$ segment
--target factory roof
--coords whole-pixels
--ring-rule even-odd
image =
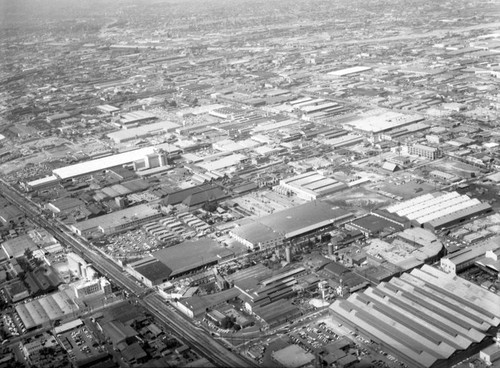
[[[247,158],[244,154],[233,154],[232,155],[223,157],[219,159],[212,161],[197,163],[197,166],[201,167],[208,171],[215,171],[227,168],[228,167],[236,165]]]
[[[153,282],[153,283],[158,280],[163,280],[168,278],[172,272],[172,270],[162,262],[151,256],[150,256],[137,262],[135,262],[130,265],[133,269],[139,273],[147,279]]]
[[[340,76],[344,76],[352,74],[354,74],[366,71],[371,70],[371,67],[363,66],[353,66],[355,67],[351,67],[339,70],[329,72],[328,75]]]
[[[103,323],[102,328],[105,334],[110,338],[112,342],[116,345],[121,342],[126,340],[127,338],[136,336],[137,332],[130,326],[126,325],[119,321],[111,321],[104,324]]]
[[[272,353],[272,357],[284,367],[293,368],[297,368],[305,365],[310,362],[314,359],[314,355],[307,352],[298,345],[293,344]]]
[[[459,265],[469,261],[482,256],[486,254],[487,251],[495,250],[499,248],[499,245],[492,242],[487,242],[482,244],[473,246],[475,247],[464,248],[456,252],[450,254],[442,258],[454,264]]]
[[[147,204],[139,204],[139,205],[130,207],[104,215],[86,220],[75,224],[73,226],[81,231],[96,228],[100,228],[104,229],[116,227],[141,219],[150,217],[161,212],[157,209]]]
[[[260,243],[264,243],[273,240],[277,239],[282,238],[282,234],[275,231],[269,227],[258,222],[254,222],[238,227],[234,228],[231,233],[249,242],[254,245],[258,245]]]
[[[351,224],[352,224],[361,229],[369,231],[374,233],[379,232],[387,228],[401,229],[404,227],[395,223],[384,218],[370,214],[359,218],[352,221]]]
[[[257,221],[277,232],[281,233],[288,238],[307,232],[313,231],[319,228],[345,220],[353,216],[350,212],[333,206],[326,202],[320,201],[314,201],[275,213],[267,216],[262,217]]]
[[[281,299],[261,307],[254,307],[252,311],[263,320],[267,323],[271,324],[275,321],[285,318],[290,315],[290,318],[294,318],[292,316],[300,310],[288,300],[284,299]]]
[[[37,244],[33,241],[29,235],[20,235],[20,236],[7,240],[2,243],[2,247],[5,251],[9,257],[18,257],[24,254],[25,250],[29,249],[33,251],[38,249]]]
[[[74,295],[72,289],[66,289],[56,293],[22,304],[18,304],[15,308],[26,328],[29,329],[63,317],[72,313],[78,310],[78,306],[73,301]]]
[[[49,183],[56,182],[58,181],[58,177],[54,175],[51,175],[49,176],[31,181],[27,182],[26,184],[31,187],[35,187]]]
[[[143,148],[96,159],[71,165],[53,170],[53,174],[62,179],[68,179],[82,175],[89,174],[94,172],[111,168],[111,167],[124,165],[145,157],[146,155],[154,153],[157,148],[153,146]]]
[[[330,307],[334,315],[346,323],[353,326],[373,340],[381,343],[414,367],[431,367],[439,361],[445,361],[458,351],[465,350],[482,341],[486,337],[486,333],[492,326],[497,327],[500,323],[500,312],[497,307],[500,302],[500,296],[492,293],[468,281],[443,272],[425,264],[421,269],[416,269],[397,278],[393,278],[388,282],[384,282],[361,293],[351,295],[347,300],[334,302]]]
[[[135,112],[130,112],[122,114],[121,115],[121,123],[124,124],[129,124],[140,121],[144,120],[153,119],[157,119],[156,115],[146,111],[133,111]]]
[[[366,114],[360,115],[358,119],[344,123],[344,127],[348,129],[354,129],[365,132],[374,133],[380,133],[388,130],[407,125],[423,120],[423,117],[416,115],[407,115],[397,112],[386,110],[372,110]]]
[[[220,245],[216,241],[209,239],[199,239],[201,240],[188,241],[166,248],[157,251],[151,254],[166,265],[172,270],[171,276],[174,277],[179,274],[201,266],[216,262],[227,256],[231,252]]]
[[[157,132],[166,132],[170,131],[179,127],[179,125],[175,123],[167,121],[163,121],[145,125],[134,128],[128,129],[124,129],[113,132],[107,134],[107,137],[113,140],[118,141],[123,141],[128,139],[132,139],[136,137],[141,137]]]
[[[232,283],[241,290],[248,291],[255,288],[260,281],[265,279],[272,275],[272,271],[267,267],[259,263],[255,265],[245,269],[236,272],[226,277],[227,280]]]
[[[396,204],[387,208],[388,213],[395,213],[399,216],[403,216],[420,224],[428,223],[435,228],[443,226],[459,219],[469,217],[490,210],[491,206],[474,198],[470,198],[466,195],[461,195],[457,192],[439,192],[431,194],[426,194],[413,199]]]
[[[235,288],[231,288],[220,292],[203,296],[196,295],[192,297],[180,300],[180,302],[193,311],[195,316],[205,313],[207,308],[211,309],[212,308],[220,304],[235,298],[241,294],[240,290]]]

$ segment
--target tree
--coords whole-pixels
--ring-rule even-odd
[[[31,260],[33,257],[33,253],[32,249],[28,248],[26,248],[24,252],[24,256],[29,260]]]

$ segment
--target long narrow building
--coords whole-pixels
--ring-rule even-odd
[[[420,269],[416,269],[399,277],[392,278],[389,282],[383,282],[375,288],[370,288],[361,293],[353,294],[346,300],[337,300],[329,307],[333,318],[379,344],[383,349],[395,356],[410,367],[434,368],[441,367],[448,367],[479,351],[490,343],[490,336],[500,327],[500,296],[470,282],[446,273],[426,264]]]

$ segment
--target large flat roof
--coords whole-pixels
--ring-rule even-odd
[[[373,110],[363,115],[360,115],[358,119],[343,124],[346,128],[371,133],[378,133],[399,127],[422,121],[424,118],[418,115],[408,115],[397,112],[381,109],[383,110]]]
[[[139,205],[130,207],[104,215],[86,220],[72,225],[76,228],[82,231],[95,228],[102,227],[103,229],[115,227],[132,221],[136,219],[142,219],[160,213],[158,209],[147,204],[141,204]]]
[[[133,162],[155,152],[155,147],[153,146],[143,148],[122,153],[75,164],[53,170],[53,174],[62,179],[68,179],[82,175],[89,174],[98,171],[107,169],[115,166],[119,166]]]
[[[258,222],[282,234],[286,237],[292,237],[302,233],[311,231],[342,220],[351,217],[351,213],[338,207],[335,207],[326,202],[320,201],[314,201],[302,205],[281,211],[275,213],[258,219]]]
[[[144,125],[134,128],[128,129],[124,129],[113,132],[107,134],[107,137],[114,140],[119,140],[119,141],[136,137],[137,136],[141,136],[155,132],[160,131],[166,132],[174,129],[180,126],[175,123],[168,121],[162,121],[155,123]]]
[[[226,249],[216,241],[209,239],[202,239],[194,241],[188,241],[166,248],[157,251],[152,253],[152,256],[159,260],[172,270],[172,277],[182,272],[186,272],[190,270],[219,260],[228,255],[229,250]]]
[[[366,71],[371,70],[371,67],[363,66],[353,66],[355,67],[351,67],[339,70],[329,72],[328,75],[340,76],[351,75],[349,74],[354,74]]]

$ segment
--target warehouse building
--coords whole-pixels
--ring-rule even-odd
[[[421,227],[436,231],[462,223],[469,220],[473,217],[481,215],[492,211],[491,206],[476,199],[472,199],[466,195],[461,195],[457,192],[438,192],[434,193],[430,193],[390,206],[386,210],[388,213],[407,218],[413,227]]]
[[[162,215],[159,209],[147,204],[142,204],[117,211],[101,216],[93,218],[71,225],[72,231],[81,236],[89,239],[104,235],[108,235],[135,228],[144,223],[160,218]]]
[[[180,126],[175,123],[167,121],[162,121],[137,127],[136,128],[124,129],[114,132],[108,133],[107,137],[113,141],[118,144],[159,134],[162,134],[174,131]]]
[[[488,336],[495,332],[500,324],[500,295],[492,293],[477,285],[427,265],[419,269],[415,269],[410,273],[405,273],[398,278],[394,277],[388,282],[382,282],[375,288],[370,288],[362,293],[353,294],[346,300],[337,300],[330,307],[331,316],[337,321],[380,345],[381,349],[391,354],[410,367],[449,367],[476,353],[490,344],[491,340]]]
[[[109,169],[127,165],[131,165],[135,162],[141,162],[146,167],[145,161],[148,155],[156,155],[160,154],[175,155],[182,151],[177,147],[167,143],[159,144],[160,145],[146,147],[96,159],[75,164],[59,168],[53,170],[53,174],[60,180],[65,181]]]
[[[221,261],[234,257],[234,253],[230,250],[225,248],[215,241],[209,238],[202,238],[202,239],[191,241],[186,241],[182,243],[153,252],[152,256],[165,265],[171,270],[170,278],[176,278],[218,263]]]
[[[133,276],[138,280],[147,286],[151,288],[156,285],[166,282],[169,278],[172,272],[170,268],[160,261],[152,256],[149,256],[142,259],[127,265],[126,270]]]
[[[62,321],[74,318],[75,314],[79,312],[79,307],[73,300],[75,296],[73,290],[74,289],[66,289],[56,293],[37,299],[22,304],[18,304],[15,309],[27,330],[28,330],[43,326],[48,327],[50,323],[60,319]]]
[[[273,247],[281,245],[286,241],[299,245],[315,238],[333,229],[333,227],[352,219],[353,215],[349,212],[321,201],[314,201],[302,205],[274,213],[257,219],[251,223],[237,227],[230,232],[231,236],[251,249],[257,249],[261,247]],[[256,228],[263,233],[255,233]]]
[[[401,113],[383,109],[377,109],[375,110],[371,110],[359,116],[355,119],[344,123],[343,128],[347,130],[359,133],[370,138],[373,142],[377,142],[381,140],[383,135],[392,130],[416,123],[424,120],[423,116],[413,115],[406,115]]]
[[[150,122],[158,119],[158,117],[153,114],[146,111],[136,111],[132,112],[125,113],[120,115],[120,122],[121,126],[125,129],[138,126],[140,124]]]
[[[51,175],[46,177],[34,180],[27,182],[21,182],[21,185],[25,191],[34,191],[46,189],[54,187],[58,185],[59,183],[59,178],[55,175]]]
[[[310,201],[315,200],[321,197],[326,196],[341,190],[347,188],[347,185],[331,178],[326,177],[316,172],[309,172],[281,180],[279,186],[272,188],[279,193],[284,194],[293,194],[302,199]]]
[[[477,260],[484,256],[487,252],[496,250],[500,249],[500,246],[493,240],[477,246],[465,248],[452,253],[442,258],[440,262],[440,266],[442,270],[448,273],[455,274],[461,271],[473,266]]]
[[[357,230],[362,232],[365,237],[374,237],[380,235],[382,232],[387,234],[402,230],[404,226],[402,226],[382,217],[377,216],[373,214],[368,214],[352,221],[345,225],[346,229],[351,230]]]

